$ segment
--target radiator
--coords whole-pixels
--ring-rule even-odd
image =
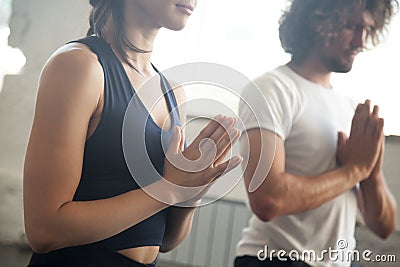
[[[244,203],[221,199],[209,205],[198,208],[194,217],[192,231],[185,241],[174,250],[168,253],[160,255],[160,267],[178,266],[187,267],[232,267],[235,256],[236,246],[241,237],[241,231],[246,226],[251,213]]]

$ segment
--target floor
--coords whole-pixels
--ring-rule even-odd
[[[0,267],[22,267],[27,266],[27,264],[29,260],[31,255],[31,251],[29,248],[25,247],[21,247],[10,245],[1,245],[0,243]],[[156,266],[159,267],[189,267],[187,266],[177,265],[173,265],[170,263],[162,262],[158,262],[160,263]]]
[[[6,245],[0,245],[0,266],[3,267],[18,267],[27,266],[27,264],[31,255],[31,250],[25,247],[21,247]]]
[[[376,254],[387,255],[391,254],[393,255],[400,256],[399,252],[400,236],[400,232],[394,233],[388,240],[384,241],[372,236],[373,235],[361,228],[357,232],[357,236],[362,237],[358,239],[359,243],[359,250],[364,250],[368,249],[373,251],[375,255]],[[0,244],[0,267],[26,267],[31,255],[31,251],[28,246],[18,245],[8,245]],[[389,263],[366,262],[362,262],[363,267],[395,267],[400,266],[398,257],[395,262]],[[178,265],[160,261],[156,267],[189,267],[191,266]]]

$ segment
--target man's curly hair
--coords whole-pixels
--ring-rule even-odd
[[[379,44],[387,26],[398,9],[398,4],[397,0],[292,0],[288,10],[284,12],[280,20],[279,34],[282,46],[284,50],[292,55],[293,61],[300,62],[306,57],[317,41],[321,41],[324,43],[328,43],[335,38],[340,31],[345,27],[355,10],[362,8],[370,13],[375,24],[368,34],[366,41],[374,46]]]

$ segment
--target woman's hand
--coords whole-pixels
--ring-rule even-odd
[[[239,156],[234,156],[227,160],[223,161],[225,157],[231,150],[232,146],[238,139],[240,135],[240,131],[234,127],[236,123],[235,118],[226,117],[219,115],[212,120],[199,134],[189,146],[184,151],[184,138],[182,130],[178,127],[175,128],[175,132],[173,138],[166,156],[164,170],[164,178],[169,182],[174,185],[174,197],[175,203],[181,202],[189,200],[194,203],[200,199],[208,190],[214,181],[239,165],[243,158]]]

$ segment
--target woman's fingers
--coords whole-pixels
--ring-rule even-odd
[[[210,137],[220,126],[220,124],[224,119],[225,117],[221,115],[218,115],[212,119],[207,125],[207,126],[203,128],[197,137],[195,138],[191,144],[192,145],[196,146],[196,148],[198,147],[201,141],[205,139]]]
[[[238,129],[234,128],[229,131],[228,135],[225,136],[217,146],[217,153],[216,158],[214,162],[214,166],[215,166],[221,163],[224,159],[230,152],[232,147],[240,137],[240,132]]]
[[[225,174],[229,172],[233,169],[237,167],[243,160],[244,159],[240,156],[236,156],[238,155],[234,156],[230,159],[216,166],[212,167],[210,167],[207,171],[207,176],[213,178],[211,179],[216,179]]]
[[[219,115],[214,118],[199,134],[186,150],[182,152],[184,145],[183,131],[178,127],[175,128],[168,153],[176,156],[178,154],[184,158],[179,158],[181,164],[172,166],[172,172],[175,172],[175,176],[186,176],[184,184],[189,187],[204,186],[212,183],[215,179],[237,167],[242,161],[242,157],[238,156],[233,157],[225,162],[221,163],[231,150],[233,143],[237,141],[240,135],[240,131],[234,127],[237,119]]]
[[[219,126],[210,137],[209,137],[207,142],[202,142],[201,144],[202,148],[200,149],[206,153],[210,153],[215,154],[216,157],[218,153],[218,145],[223,139],[223,138],[228,136],[228,133],[232,128],[236,122],[236,119],[228,117],[223,120]],[[213,162],[215,159],[214,157]]]
[[[217,147],[219,143],[236,122],[236,119],[230,117],[218,116],[205,127],[185,151],[185,154],[189,160],[194,161],[206,161],[210,164],[214,163],[217,153]]]
[[[180,140],[179,149],[181,153],[184,149],[185,141],[185,137],[184,132],[182,128],[180,128],[179,127],[181,136]]]
[[[235,118],[218,115],[202,130],[192,143],[193,144],[197,146],[201,143],[202,140],[206,139],[210,139],[215,142],[213,143],[218,143],[218,142],[226,132],[230,130],[236,122]]]
[[[180,152],[180,145],[182,138],[181,133],[181,129],[177,126],[174,127],[174,132],[172,137],[171,142],[169,146],[167,154],[176,154]]]
[[[209,138],[216,144],[218,144],[224,135],[233,127],[236,122],[236,119],[229,117],[228,117],[224,119],[219,126],[213,133]]]

